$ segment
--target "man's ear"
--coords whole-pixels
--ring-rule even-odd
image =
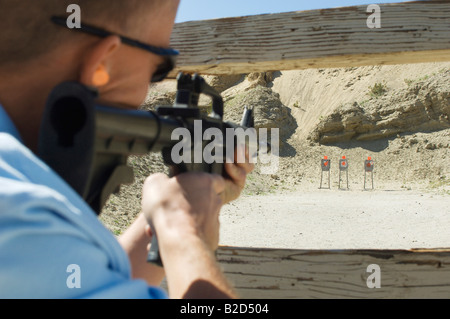
[[[109,59],[113,54],[121,45],[121,41],[119,37],[114,35],[113,35],[103,38],[93,46],[84,55],[82,63],[79,81],[85,85],[98,87],[106,85],[109,81],[110,77],[109,63]]]

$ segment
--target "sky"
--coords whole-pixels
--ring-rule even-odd
[[[177,23],[191,21],[232,17],[271,13],[308,10],[359,5],[366,5],[380,3],[384,3],[407,2],[404,0],[329,0],[181,0],[176,20]]]

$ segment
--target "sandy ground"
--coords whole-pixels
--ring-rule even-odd
[[[221,245],[234,246],[276,248],[311,249],[387,249],[436,248],[450,248],[450,196],[431,191],[397,190],[345,190],[311,189],[288,193],[264,195],[243,196],[236,201],[223,207],[221,215]]]

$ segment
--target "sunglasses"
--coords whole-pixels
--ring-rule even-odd
[[[80,24],[80,28],[74,28],[72,29],[67,27],[67,18],[63,17],[52,16],[51,21],[56,24],[67,28],[73,30],[104,38],[113,35],[118,36],[124,44],[142,49],[157,55],[163,57],[164,61],[158,65],[157,70],[154,72],[150,81],[152,83],[159,82],[165,79],[169,73],[173,70],[176,64],[176,57],[180,54],[177,50],[170,48],[163,48],[154,46],[114,33],[86,24]]]

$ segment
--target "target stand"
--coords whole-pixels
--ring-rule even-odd
[[[328,187],[325,187],[329,189],[331,188],[330,183],[330,170],[331,162],[326,155],[325,157],[324,155],[324,159],[321,160],[321,172],[320,187],[318,188],[322,189],[323,187],[322,188],[323,177],[324,173],[328,175]]]
[[[374,165],[374,161],[369,156],[367,160],[365,160],[364,167],[364,190],[366,190],[366,182],[368,173],[370,173],[371,179],[371,184],[372,188],[370,189],[374,189],[373,175]]]
[[[348,172],[348,161],[345,156],[342,156],[342,159],[339,160],[339,189],[341,189],[341,180],[342,180],[341,176],[345,171],[346,185],[347,187],[345,188],[349,189]]]

